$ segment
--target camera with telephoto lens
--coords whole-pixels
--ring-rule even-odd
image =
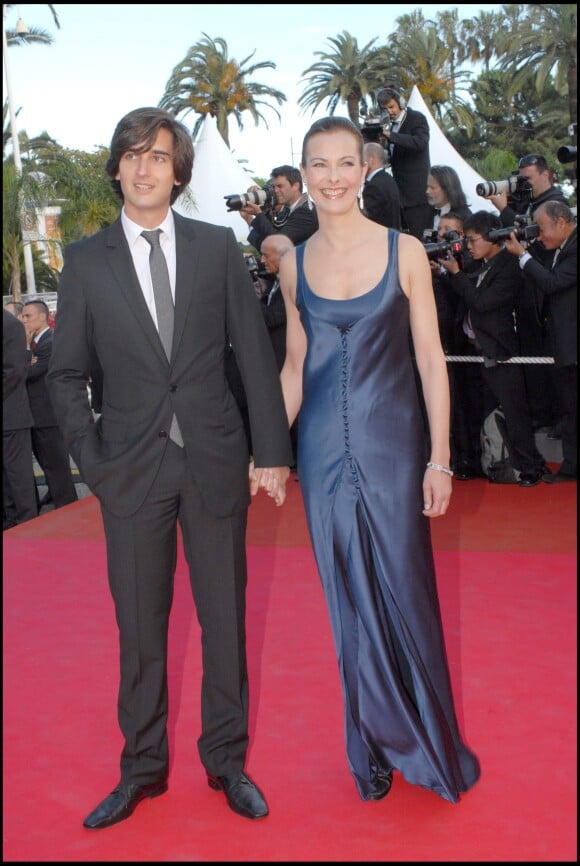
[[[531,241],[539,237],[540,229],[538,225],[534,223],[527,222],[525,217],[516,220],[516,225],[499,229],[493,229],[489,230],[486,237],[490,242],[495,243],[500,241],[509,239],[512,233],[514,233],[518,241]]]
[[[424,248],[427,254],[428,260],[437,261],[440,259],[449,260],[454,257],[461,265],[461,259],[465,249],[465,241],[456,230],[451,230],[444,233],[443,239],[436,242],[432,242],[424,243]]]
[[[276,197],[274,189],[271,184],[266,184],[258,189],[251,190],[245,193],[228,195],[224,196],[226,203],[227,211],[232,212],[239,211],[248,204],[255,204],[260,206],[265,213],[270,212],[276,203]]]
[[[486,198],[506,192],[508,196],[508,204],[520,204],[530,202],[532,195],[532,188],[527,178],[521,175],[515,170],[507,179],[498,181],[485,181],[476,185],[476,193],[480,196]]]
[[[568,146],[564,145],[559,148],[557,152],[557,157],[558,161],[562,164],[566,164],[572,162],[577,161],[577,146]]]

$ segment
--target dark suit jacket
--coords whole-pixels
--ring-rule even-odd
[[[364,211],[371,220],[383,225],[400,231],[402,227],[401,218],[401,205],[398,186],[393,177],[384,170],[380,170],[369,180],[365,181],[363,192],[363,199]]]
[[[421,112],[407,107],[406,116],[399,130],[390,134],[389,143],[394,145],[390,157],[393,176],[398,185],[402,208],[411,207],[427,203],[426,188],[430,166],[429,145],[430,132],[426,117]]]
[[[481,350],[486,357],[496,360],[505,360],[518,354],[519,346],[515,325],[514,312],[522,286],[522,276],[517,259],[503,248],[491,261],[480,285],[476,285],[478,274],[488,266],[484,264],[480,270],[471,275],[461,271],[457,274],[450,274],[449,284],[464,300],[469,311],[472,327]]]
[[[183,436],[187,458],[207,508],[218,517],[246,509],[250,501],[248,479],[248,452],[241,414],[226,380],[224,358],[227,338],[233,346],[247,396],[252,432],[255,463],[257,467],[291,465],[292,455],[287,422],[274,355],[250,277],[232,230],[183,217],[174,212],[176,247],[175,325],[172,356],[169,363],[139,284],[120,218],[110,227],[67,248],[59,288],[53,351],[48,374],[49,391],[68,447],[87,484],[111,512],[121,517],[133,514],[145,500],[163,456],[171,419],[175,412]],[[96,356],[102,372],[102,413],[96,422],[88,404],[86,382]]]
[[[26,335],[23,323],[6,310],[3,310],[3,428],[5,432],[31,428],[33,424],[26,385],[26,377],[29,364],[28,352],[26,346]]]
[[[288,236],[296,246],[309,238],[318,228],[318,221],[315,208],[310,209],[308,202],[304,202],[293,210],[282,226],[274,225],[268,215],[261,213],[256,216],[252,222],[248,237],[248,243],[260,251],[262,241],[270,234],[282,234]]]
[[[52,351],[53,339],[53,331],[49,328],[39,339],[36,347],[31,353],[36,359],[35,364],[30,364],[27,374],[27,387],[29,400],[34,422],[34,427],[38,428],[47,427],[58,427],[58,422],[51,401],[46,383],[46,376]]]
[[[546,311],[550,341],[556,366],[577,364],[577,228],[572,233],[557,259],[553,269],[549,269],[534,259],[527,261],[523,269],[524,279],[534,285],[547,299]]]

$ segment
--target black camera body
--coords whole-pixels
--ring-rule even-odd
[[[270,184],[266,184],[262,187],[245,193],[228,195],[224,196],[228,213],[239,211],[248,204],[255,204],[260,206],[265,213],[271,211],[276,203],[276,197],[274,187]]]
[[[388,112],[383,112],[379,115],[370,115],[366,117],[361,128],[361,134],[365,143],[370,143],[375,142],[384,145],[386,141],[385,128],[389,126],[390,122],[390,118]]]
[[[515,170],[507,179],[498,181],[485,181],[476,185],[476,193],[482,197],[487,198],[505,191],[508,197],[508,203],[511,207],[529,203],[532,196],[532,188],[527,178],[519,174],[518,170]]]
[[[443,239],[436,241],[424,242],[424,248],[427,254],[428,259],[432,261],[437,261],[440,259],[449,260],[454,257],[461,265],[463,253],[465,252],[465,241],[456,230],[451,230],[444,233]],[[427,233],[428,232],[424,232],[424,240]]]
[[[509,239],[511,234],[514,233],[518,241],[531,241],[539,237],[540,229],[538,225],[534,223],[524,224],[520,223],[516,225],[499,229],[491,229],[487,234],[487,239],[493,243],[504,240]]]
[[[258,280],[259,276],[260,266],[258,261],[253,254],[249,254],[244,256],[244,260],[247,268],[254,282]]]

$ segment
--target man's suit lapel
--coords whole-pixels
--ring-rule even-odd
[[[126,301],[130,310],[137,320],[156,353],[164,363],[168,362],[156,327],[146,303],[136,274],[128,244],[119,218],[110,226],[106,243],[108,260],[120,290]]]
[[[199,274],[200,243],[196,236],[195,227],[174,212],[176,243],[176,278],[175,301],[175,316],[172,358],[176,356],[182,338],[189,309],[193,299],[193,293],[192,289]]]

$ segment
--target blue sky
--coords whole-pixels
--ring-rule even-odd
[[[286,93],[289,101],[281,108],[282,124],[269,108],[262,108],[269,125],[256,127],[250,115],[244,116],[244,132],[239,132],[235,121],[230,123],[230,146],[234,153],[253,174],[266,178],[274,165],[299,162],[302,137],[313,120],[326,113],[324,106],[314,114],[300,114],[296,101],[305,86],[300,79],[304,70],[319,59],[313,52],[331,50],[327,38],[348,30],[362,47],[378,36],[375,45],[383,44],[399,16],[421,8],[426,18],[444,9],[458,8],[461,18],[473,17],[483,10],[500,9],[500,4],[409,4],[390,6],[383,4],[274,4],[270,5],[192,4],[182,5],[168,4],[55,4],[61,27],[57,31],[47,4],[22,4],[7,10],[5,24],[12,30],[19,15],[25,23],[46,29],[56,38],[52,46],[10,47],[9,70],[14,107],[18,110],[17,127],[32,137],[45,130],[64,147],[91,151],[98,145],[108,146],[116,123],[127,112],[137,107],[159,103],[174,67],[184,58],[189,48],[206,34],[212,38],[222,37],[227,42],[229,56],[241,61],[256,50],[251,62],[274,61],[277,68],[257,70],[255,80]],[[196,118],[192,113],[181,118],[191,129]],[[346,114],[345,106],[335,113]]]

